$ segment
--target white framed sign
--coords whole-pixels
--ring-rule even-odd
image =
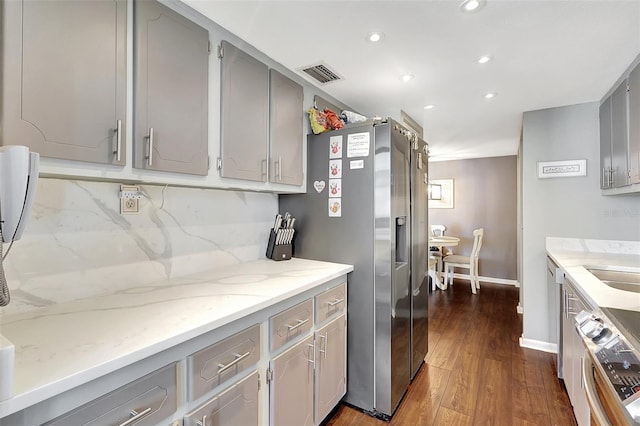
[[[582,159],[580,160],[567,160],[559,161],[537,162],[537,168],[538,178],[570,177],[579,176],[587,176],[586,159]]]

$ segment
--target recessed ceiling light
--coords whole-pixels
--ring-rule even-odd
[[[414,79],[415,77],[415,75],[411,74],[406,74],[401,77],[401,78],[404,83],[408,82]]]
[[[367,40],[373,43],[381,41],[384,37],[384,34],[380,32],[372,32],[368,35]]]
[[[496,93],[491,92],[484,95],[485,100],[486,99],[491,99],[495,97],[496,95]]]
[[[460,9],[465,12],[469,12],[477,10],[483,6],[484,4],[484,0],[465,0],[460,4]]]
[[[432,104],[430,104],[423,107],[425,108],[423,109],[428,110],[433,109],[435,106]]]
[[[493,59],[492,56],[489,55],[485,55],[478,58],[476,62],[479,64],[485,64],[492,60]]]

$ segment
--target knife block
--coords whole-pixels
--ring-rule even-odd
[[[292,244],[276,244],[276,233],[272,230],[271,230],[268,244],[266,252],[266,257],[271,259],[275,261],[287,260],[291,259],[292,255]]]

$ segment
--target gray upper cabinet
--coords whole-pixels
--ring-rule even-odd
[[[222,40],[219,52],[221,63],[221,157],[220,173],[222,177],[262,182],[267,182],[269,99],[269,73],[268,66],[227,42]]]
[[[127,5],[125,0],[59,1],[2,1],[2,34],[4,51],[2,73],[2,145],[17,144],[26,145],[43,156],[63,159],[120,165],[125,164],[126,54],[126,35]]]
[[[601,189],[607,189],[611,187],[611,176],[612,172],[611,163],[611,99],[609,96],[601,105],[599,110],[600,132],[600,168],[601,174],[600,185]]]
[[[303,185],[303,180],[303,127],[302,122],[304,93],[303,87],[275,70],[270,69],[270,171],[269,182],[293,185]]]
[[[208,174],[208,79],[209,35],[207,30],[156,1],[137,1],[134,5],[134,168],[203,175]]]
[[[624,80],[611,96],[611,142],[612,164],[612,173],[611,186],[615,188],[625,186],[630,184],[629,180],[628,157],[629,148],[628,117],[628,87],[627,80]]]
[[[629,162],[631,178],[631,183],[640,183],[640,64],[635,67],[629,77],[629,153]]]

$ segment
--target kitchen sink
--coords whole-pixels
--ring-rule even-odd
[[[640,268],[625,267],[619,266],[597,265],[586,265],[585,268],[592,274],[606,285],[613,288],[626,291],[640,293]]]

